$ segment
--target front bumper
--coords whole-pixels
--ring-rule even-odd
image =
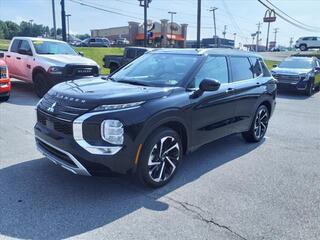
[[[310,81],[309,80],[307,81],[302,81],[302,80],[298,82],[280,82],[279,80],[277,84],[279,89],[283,89],[284,88],[293,90],[297,90],[301,91],[306,90],[307,87]]]

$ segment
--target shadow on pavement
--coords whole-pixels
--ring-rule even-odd
[[[308,96],[304,95],[304,93],[302,92],[292,90],[284,89],[278,89],[277,99],[278,98],[286,99],[301,100],[305,100],[309,98],[311,98]],[[318,92],[314,92],[314,93],[311,97],[314,96],[314,95],[320,93]]]
[[[35,106],[40,99],[35,93],[32,84],[24,82],[17,80],[12,80],[12,87],[10,99],[8,101],[9,104],[23,105],[30,106]]]
[[[159,189],[149,189],[136,184],[131,176],[113,177],[85,177],[74,175],[54,165],[46,159],[35,159],[11,166],[0,170],[0,234],[16,238],[31,239],[62,239],[84,233],[103,226],[142,208],[147,208],[156,211],[164,211],[168,208],[168,204],[159,200],[163,196],[187,184],[196,180],[204,174],[215,169],[248,153],[256,148],[261,144],[246,144],[238,134],[220,140],[205,146],[184,158],[184,162],[175,177],[169,184]]]

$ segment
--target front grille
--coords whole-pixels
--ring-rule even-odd
[[[70,77],[85,76],[95,76],[99,74],[99,70],[97,66],[91,65],[66,65],[65,70],[65,72],[66,76]]]
[[[298,82],[300,80],[300,76],[298,75],[291,75],[279,74],[275,74],[274,77],[275,78],[280,82],[287,82],[289,83],[294,82]]]
[[[72,135],[73,133],[73,127],[71,122],[69,122],[57,119],[45,113],[40,110],[38,110],[37,113],[37,121],[44,126],[49,129],[54,130],[58,132],[62,133],[66,135]]]
[[[37,143],[44,149],[51,154],[55,156],[60,160],[62,160],[69,164],[69,165],[76,166],[74,162],[64,153],[54,148],[43,142],[39,140],[37,140]]]
[[[85,113],[90,109],[86,107],[81,107],[70,106],[68,105],[68,101],[64,101],[63,99],[53,97],[47,94],[44,97],[38,106],[40,110],[55,118],[59,119],[64,121],[71,122],[79,116]]]

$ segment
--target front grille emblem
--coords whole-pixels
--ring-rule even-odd
[[[47,108],[48,113],[49,112],[52,112],[53,114],[54,110],[55,105],[56,107],[56,102],[54,102],[51,106]]]

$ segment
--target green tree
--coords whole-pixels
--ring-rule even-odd
[[[87,38],[90,38],[90,35],[86,33],[87,34],[79,34],[75,35],[75,37],[81,39],[79,40],[83,40]]]
[[[0,20],[0,39],[6,39],[8,35],[8,30],[7,26],[5,22]]]
[[[19,35],[20,29],[19,25],[11,21],[6,21],[5,23],[7,27],[8,32],[6,36],[4,37],[7,39],[11,39],[15,36]]]

